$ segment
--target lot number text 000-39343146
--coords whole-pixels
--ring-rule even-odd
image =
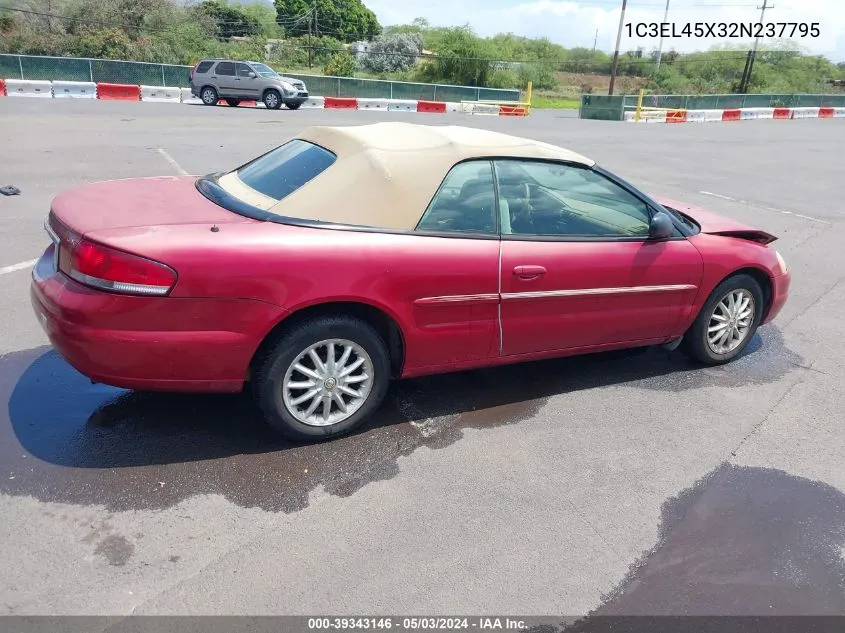
[[[751,38],[763,37],[768,38],[790,38],[795,37],[808,38],[818,38],[820,34],[820,23],[778,22],[763,23],[739,22],[702,22],[679,24],[672,22],[647,22],[633,23],[629,22],[624,25],[627,30],[628,37],[653,38],[661,37],[666,38]]]

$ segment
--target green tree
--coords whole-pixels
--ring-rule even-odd
[[[0,13],[0,33],[6,34],[11,32],[16,26],[16,22],[13,15],[8,12]]]
[[[323,69],[323,74],[331,76],[353,77],[356,66],[355,58],[350,54],[346,52],[338,52],[333,55]]]
[[[71,54],[74,56],[113,59],[123,59],[132,58],[134,51],[133,42],[124,31],[116,28],[108,28],[106,29],[87,29],[81,32],[73,47]]]
[[[364,5],[361,0],[275,0],[275,4],[278,24],[285,29],[287,34],[294,37],[309,34],[330,36],[345,42],[370,39],[381,33],[381,27],[374,13]]]
[[[415,33],[381,35],[371,43],[367,52],[361,59],[361,67],[373,73],[382,73],[397,72],[407,70],[414,66],[422,49],[422,37]]]
[[[437,55],[427,59],[421,67],[420,76],[427,81],[441,81],[460,85],[485,86],[492,71],[488,55],[488,49],[484,41],[472,32],[469,26],[446,29],[433,51]]]
[[[260,22],[255,18],[245,13],[238,8],[231,6],[220,0],[204,0],[198,7],[198,11],[212,18],[216,25],[217,36],[227,40],[233,37],[245,37],[259,35],[262,29]]]

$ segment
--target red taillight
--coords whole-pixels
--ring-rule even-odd
[[[124,294],[162,296],[168,294],[176,282],[177,276],[174,270],[164,264],[136,255],[117,250],[82,238],[60,222],[51,214],[48,225],[59,241],[58,269],[76,281],[94,288]]]

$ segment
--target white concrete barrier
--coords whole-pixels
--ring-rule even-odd
[[[7,96],[47,98],[52,98],[52,82],[48,81],[34,80],[27,80],[5,79]]]
[[[446,112],[462,112],[461,104],[456,102],[446,102]]]
[[[388,111],[396,111],[417,112],[417,100],[390,100],[388,104]]]
[[[96,84],[92,82],[62,81],[52,81],[53,98],[71,98],[96,99]]]
[[[758,108],[741,108],[740,111],[740,121],[750,120],[754,120],[758,118]]]
[[[792,119],[809,118],[818,118],[819,112],[819,107],[797,107],[792,109]]]
[[[722,122],[723,110],[719,109],[709,109],[704,111],[704,122]]]
[[[757,119],[772,119],[774,115],[774,108],[768,107],[762,107],[760,108],[750,108],[749,110],[755,112]]]
[[[182,100],[180,87],[166,87],[141,85],[141,100],[152,102],[172,102],[177,103]]]
[[[388,107],[388,99],[374,98],[357,98],[358,110],[364,110],[387,111]]]
[[[834,117],[837,118],[841,117],[845,117],[845,107],[835,107],[834,110]]]
[[[199,98],[194,96],[191,92],[191,88],[180,88],[180,99],[182,103],[191,104],[200,104],[203,102]]]
[[[686,113],[686,121],[692,123],[705,123],[705,110],[688,110]]]
[[[473,106],[472,107],[471,113],[475,115],[494,115],[498,116],[500,111],[499,106],[490,104],[473,103],[475,104],[469,104]]]
[[[307,101],[304,102],[301,107],[304,108],[325,108],[325,97],[321,96],[310,96]]]

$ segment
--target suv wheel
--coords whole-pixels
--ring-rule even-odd
[[[268,90],[264,95],[262,100],[264,104],[267,109],[278,109],[281,107],[282,103],[281,95],[275,90]]]
[[[208,106],[216,105],[219,99],[217,91],[213,87],[207,86],[202,89],[201,94],[201,99],[205,105],[210,105]]]
[[[301,105],[301,103],[295,102],[291,103],[286,103],[287,108],[293,110],[297,110]]]

